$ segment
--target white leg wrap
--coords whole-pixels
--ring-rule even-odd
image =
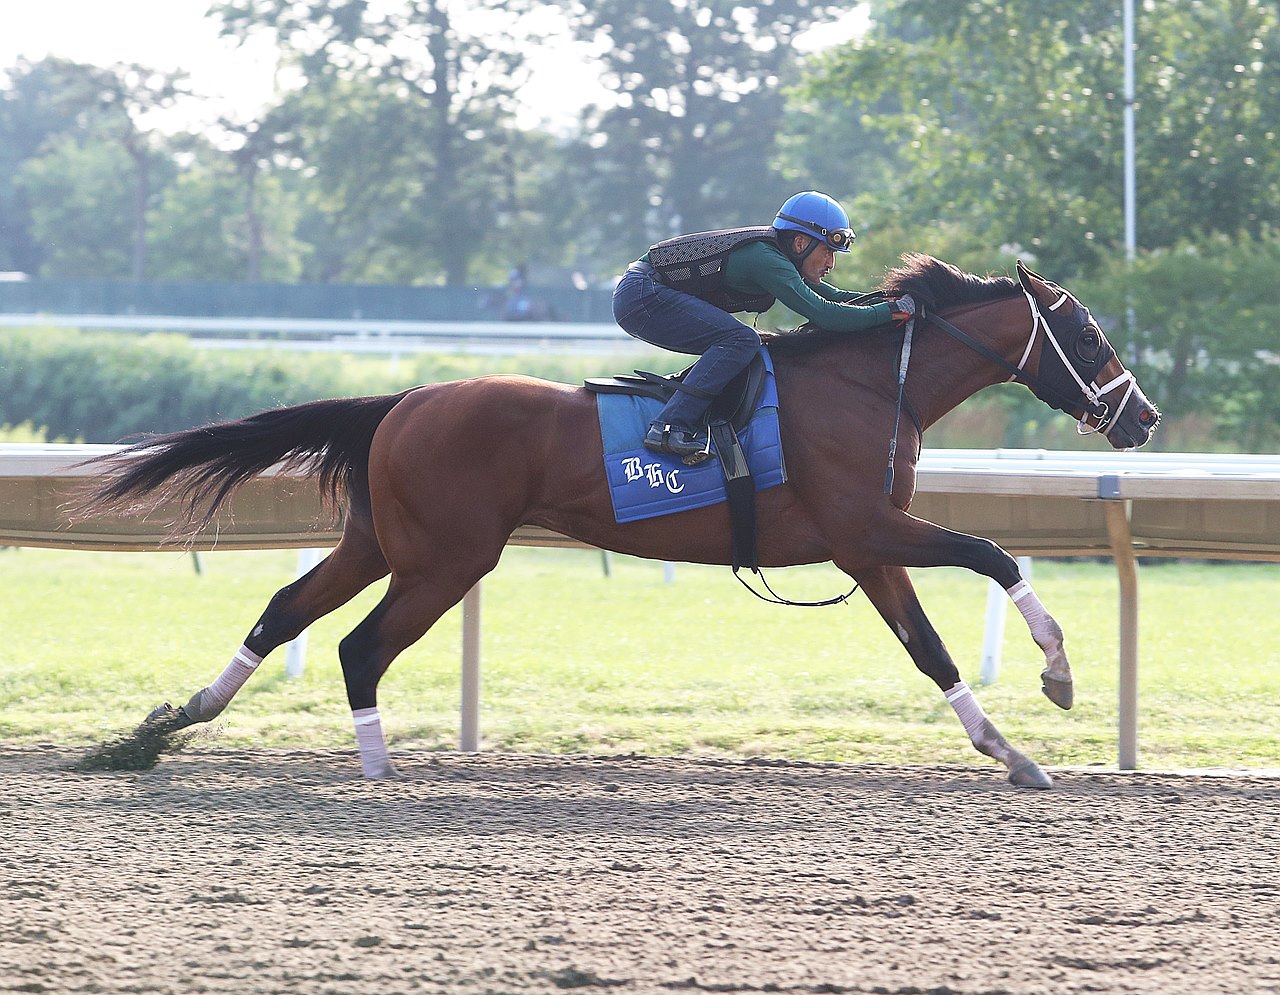
[[[1034,640],[1047,651],[1061,647],[1062,630],[1046,609],[1027,581],[1021,580],[1006,591],[1020,611],[1027,623]]]
[[[197,721],[209,721],[222,711],[255,671],[263,658],[242,644],[224,670],[213,683],[197,692],[183,708],[190,717]]]
[[[962,723],[974,746],[978,751],[1003,763],[1011,769],[1027,760],[1011,747],[988,718],[976,699],[966,682],[961,681],[944,693]]]
[[[977,745],[983,740],[985,731],[988,726],[987,717],[966,682],[961,681],[944,693],[947,700],[953,708],[973,743]]]
[[[352,710],[352,714],[363,775],[368,778],[386,777],[395,774],[387,750],[378,710],[376,707]]]

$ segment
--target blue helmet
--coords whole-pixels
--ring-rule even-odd
[[[821,239],[833,250],[847,252],[856,235],[850,227],[848,215],[837,201],[825,194],[815,191],[805,191],[792,196],[780,207],[772,226],[778,230],[792,230]]]

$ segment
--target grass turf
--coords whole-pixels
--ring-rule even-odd
[[[727,569],[679,565],[668,584],[660,564],[614,556],[606,578],[599,552],[511,548],[485,583],[481,730],[484,748],[513,751],[755,755],[845,761],[988,763],[973,751],[942,695],[920,674],[864,597],[827,609],[788,609],[759,603],[739,587]],[[202,576],[184,553],[114,554],[25,549],[0,551],[5,590],[0,661],[0,738],[12,742],[99,743],[135,726],[165,697],[179,704],[219,672],[276,589],[292,579],[297,555],[290,552],[204,553]],[[1280,612],[1280,566],[1153,562],[1141,568],[1140,763],[1148,767],[1221,766],[1280,767]],[[1064,628],[1077,682],[1076,707],[1063,714],[1038,691],[1042,658],[1015,609],[1008,613],[1001,680],[977,692],[987,712],[1013,743],[1045,764],[1115,764],[1118,661],[1117,580],[1108,562],[1036,561],[1032,584]],[[271,655],[220,720],[222,734],[206,746],[351,748],[353,741],[336,652],[337,641],[377,602],[383,583],[311,628],[306,672],[296,680],[284,676],[284,648]],[[392,751],[457,748],[461,609],[455,608],[391,667],[379,691]],[[987,581],[959,570],[914,570],[921,601],[970,684],[977,685]],[[770,571],[771,584],[791,598],[827,596],[848,582],[831,567]]]

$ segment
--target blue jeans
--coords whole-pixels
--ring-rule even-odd
[[[761,343],[758,333],[725,311],[692,295],[668,287],[658,281],[652,268],[633,263],[616,287],[612,300],[615,320],[624,331],[640,340],[672,351],[700,356],[684,379],[685,384],[711,395],[717,394],[750,363]],[[678,390],[652,423],[690,431],[698,426],[710,405],[710,399]]]

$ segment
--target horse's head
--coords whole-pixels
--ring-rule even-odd
[[[1077,417],[1080,434],[1101,433],[1117,450],[1145,445],[1160,420],[1160,413],[1144,394],[1086,307],[1067,291],[1017,262],[1017,276],[1032,310],[1032,331],[1023,358],[1024,363],[1039,343],[1038,381],[1050,389],[1031,388],[1044,403]]]

